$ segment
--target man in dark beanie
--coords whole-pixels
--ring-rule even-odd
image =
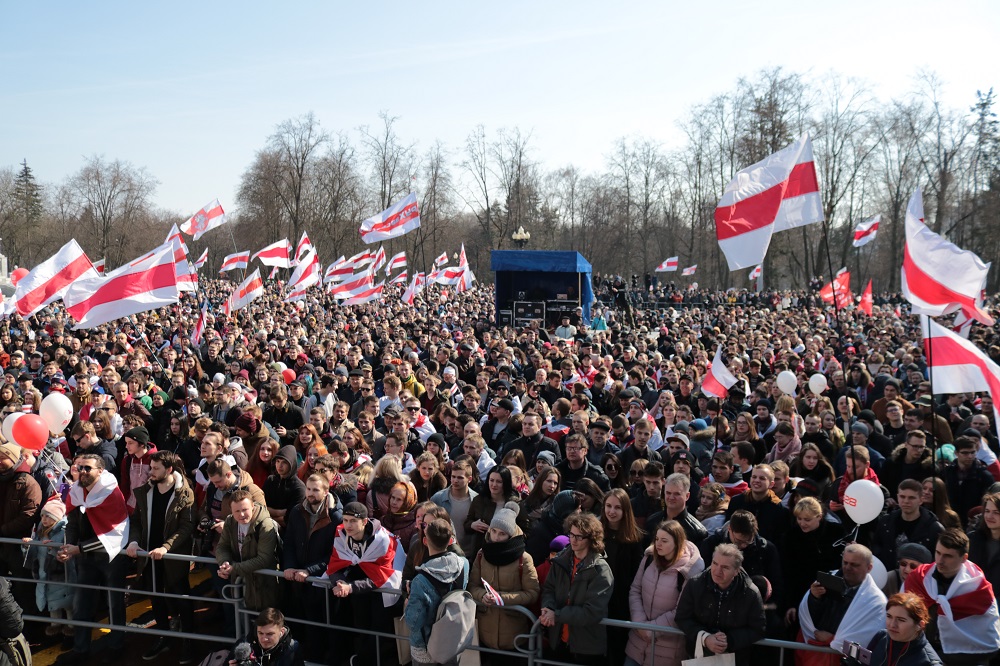
[[[280,527],[284,527],[286,513],[304,500],[306,495],[304,482],[296,476],[297,466],[297,456],[295,448],[289,445],[281,448],[275,456],[274,461],[275,473],[268,476],[263,488],[268,510],[271,517]]]
[[[120,469],[120,488],[126,500],[126,506],[129,516],[134,511],[136,502],[133,490],[140,487],[148,481],[150,473],[150,461],[152,454],[157,453],[157,448],[150,441],[149,433],[145,427],[139,426],[128,430],[124,435],[126,454],[122,461]]]

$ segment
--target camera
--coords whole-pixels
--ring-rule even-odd
[[[872,653],[855,642],[844,641],[843,646],[841,650],[844,656],[841,661],[842,666],[869,666],[871,662]]]

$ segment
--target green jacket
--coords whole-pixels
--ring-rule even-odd
[[[591,552],[579,565],[575,576],[571,576],[573,553],[571,548],[566,548],[552,560],[541,594],[541,608],[551,608],[555,613],[556,623],[549,631],[549,645],[554,646],[559,644],[563,625],[569,625],[569,650],[575,654],[602,655],[606,653],[606,628],[599,623],[607,616],[613,588],[613,574],[603,555]]]
[[[248,609],[259,611],[267,607],[276,607],[279,601],[279,585],[277,577],[252,573],[258,569],[276,569],[278,562],[278,538],[277,527],[262,504],[254,502],[255,511],[241,550],[238,547],[238,525],[232,515],[226,518],[216,552],[216,559],[219,564],[229,562],[232,567],[231,581],[238,576],[245,582],[244,599]]]

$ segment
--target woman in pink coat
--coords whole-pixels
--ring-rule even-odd
[[[696,546],[687,540],[683,529],[677,521],[663,521],[655,530],[653,544],[649,547],[632,583],[629,597],[631,621],[675,628],[675,612],[682,588],[686,581],[704,571],[704,563]],[[681,635],[632,628],[627,644],[625,666],[679,666],[685,654],[684,639]]]

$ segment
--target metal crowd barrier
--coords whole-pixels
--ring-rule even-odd
[[[82,621],[29,614],[23,615],[23,621],[116,630],[143,635],[179,638],[230,644],[249,634],[258,611],[245,608],[242,591],[244,584],[238,580],[227,584],[220,599],[160,592],[156,592],[155,567],[150,566],[152,590],[137,590],[70,583],[56,583],[76,588],[97,590],[108,594],[108,606],[110,610],[112,594],[138,592],[143,595],[177,599],[191,602],[200,601],[231,605],[236,619],[234,636],[224,636],[123,625],[114,625],[109,622]],[[499,650],[479,645],[469,648],[479,652],[526,660],[526,666],[534,666],[542,664],[557,666],[578,666],[571,663],[548,659],[543,656],[543,633],[546,629],[529,609],[522,606],[504,606],[501,611],[523,614],[532,624],[529,632],[515,636],[514,650]],[[329,630],[336,629],[355,634],[394,640],[407,638],[396,633],[334,624],[331,612],[330,594],[326,596],[323,622],[285,615],[286,620],[294,624]],[[773,639],[763,639],[754,645],[779,649],[778,666],[794,663],[786,660],[786,651],[807,651],[831,654],[841,654],[834,649],[795,642]],[[604,618],[600,623],[607,627],[647,630],[651,632],[685,636],[678,628]],[[215,566],[217,561],[213,558],[167,553],[163,559],[200,563]],[[0,544],[31,545],[52,548],[62,547],[62,543],[27,541],[11,538],[0,538]],[[329,588],[332,583],[327,577],[308,577],[304,583]],[[283,571],[274,569],[259,569],[254,574],[283,578]],[[403,590],[379,588],[365,593],[403,595]],[[6,576],[9,581],[36,583],[34,578]],[[380,642],[376,640],[376,663],[381,666],[382,659]],[[651,643],[651,660],[655,664],[656,640]],[[148,557],[148,552],[139,550],[137,556]]]

